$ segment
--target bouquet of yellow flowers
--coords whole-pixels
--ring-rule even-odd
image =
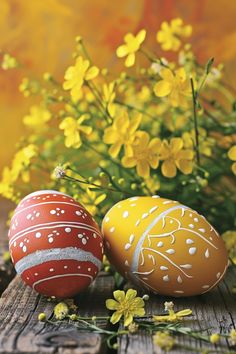
[[[145,42],[147,34],[145,29],[140,30],[136,35],[129,33],[124,37],[124,43],[117,48],[116,55],[123,60],[126,70],[117,75],[113,74],[107,68],[100,69],[94,65],[80,36],[76,37],[76,47],[73,56],[73,63],[65,71],[64,81],[60,82],[50,73],[45,73],[42,79],[37,81],[29,78],[24,78],[19,88],[25,97],[39,96],[38,103],[29,108],[29,113],[23,118],[23,122],[30,132],[19,141],[16,153],[10,166],[4,168],[0,184],[0,195],[17,202],[25,195],[35,189],[57,189],[71,195],[79,201],[100,221],[108,209],[117,201],[131,195],[151,195],[157,193],[171,199],[176,199],[207,216],[208,220],[222,233],[226,231],[225,238],[230,245],[232,257],[236,257],[235,246],[235,222],[236,128],[236,103],[234,90],[223,80],[223,65],[214,66],[213,57],[206,64],[198,63],[190,43],[185,42],[191,37],[192,28],[178,18],[169,23],[163,22],[156,35],[157,43],[156,48],[145,48]],[[2,69],[7,70],[21,65],[8,52],[2,56]],[[165,53],[171,51],[174,61],[165,59]]]

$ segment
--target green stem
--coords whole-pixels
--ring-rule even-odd
[[[93,63],[91,58],[83,42],[83,40],[80,41],[80,45],[82,49],[82,52],[83,50],[85,57],[91,62],[89,63]]]
[[[117,192],[125,194],[132,195],[134,195],[130,193],[130,192],[117,189],[108,187],[104,187],[100,185],[93,182],[88,182],[90,181],[78,179],[67,175],[64,175],[63,179],[67,179],[71,181],[80,183],[88,185],[93,186],[101,190],[104,190],[118,193]],[[74,173],[76,171],[74,170],[73,170],[70,168]]]
[[[106,187],[104,187],[95,183],[84,180],[82,180],[66,175],[65,174],[63,178],[66,179],[76,182],[82,183],[83,184],[90,185],[102,190],[108,190],[114,192],[119,192],[121,191],[112,188]]]
[[[168,65],[164,64],[161,59],[155,57],[150,54],[145,50],[144,49],[140,49],[140,51],[149,61],[153,63],[157,63],[164,67],[168,68]]]
[[[103,114],[105,114],[105,117],[108,123],[109,123],[108,119],[107,118],[107,113],[99,96],[93,86],[94,85],[91,85],[87,80],[86,82],[87,86],[90,90],[94,96],[97,101],[98,105],[98,107]]]
[[[110,316],[94,316],[96,317],[96,321],[99,320],[109,320],[110,318]],[[78,320],[85,320],[83,321],[91,320],[92,322],[92,317],[90,317],[92,316],[88,317],[84,316],[86,317],[80,316],[79,315]]]
[[[144,110],[139,108],[125,103],[120,101],[115,100],[115,103],[120,105],[123,106],[127,107],[129,109],[135,110],[153,119],[156,119],[156,117],[155,117]]]
[[[105,160],[109,160],[114,164],[120,169],[122,169],[133,178],[134,178],[135,182],[140,183],[140,179],[135,178],[130,170],[125,168],[117,161],[111,158],[108,154],[103,154],[105,153],[101,152],[94,147],[95,146],[90,145],[85,142],[84,141],[84,145],[88,148],[92,150],[98,154],[98,155],[102,156]],[[133,195],[135,195],[134,193]]]
[[[200,165],[200,161],[199,144],[199,133],[198,129],[197,114],[197,94],[195,94],[193,79],[192,78],[190,79],[191,85],[192,95],[193,109],[194,127],[195,135],[195,139],[196,141],[195,146],[197,161],[198,165]]]

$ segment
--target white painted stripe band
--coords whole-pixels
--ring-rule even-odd
[[[84,250],[72,247],[68,247],[66,248],[54,248],[46,250],[39,250],[35,252],[24,257],[15,264],[15,268],[18,274],[21,274],[32,267],[43,264],[45,262],[52,261],[71,260],[75,260],[81,262],[85,261],[93,263],[99,270],[101,266],[101,261],[97,258],[90,252],[84,251]]]

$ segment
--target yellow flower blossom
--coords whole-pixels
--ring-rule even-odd
[[[146,179],[150,176],[150,167],[154,169],[158,168],[159,162],[159,156],[158,156],[161,146],[161,141],[158,137],[151,140],[149,134],[143,131],[136,132],[136,138],[131,148],[133,153],[126,155],[122,158],[122,163],[124,167],[131,168],[136,166],[137,174],[142,177]]]
[[[80,148],[82,144],[81,135],[81,133],[86,135],[90,135],[92,132],[92,127],[86,125],[82,125],[83,122],[89,118],[84,114],[85,115],[81,115],[79,119],[76,119],[72,117],[67,117],[60,123],[59,128],[63,130],[64,130],[65,140],[65,146],[68,148],[72,147],[75,148]]]
[[[210,136],[214,138],[218,146],[223,147],[221,148],[229,149],[232,145],[236,144],[236,134],[227,135],[223,135],[222,133],[214,131],[211,131],[210,134]]]
[[[95,216],[98,210],[98,205],[102,203],[106,198],[107,196],[105,193],[99,194],[95,191],[90,189],[91,188],[86,188],[85,192],[79,195],[79,200],[82,205],[89,211],[92,216]]]
[[[106,300],[106,307],[110,310],[115,310],[115,311],[109,321],[114,324],[120,321],[121,317],[124,316],[124,326],[129,326],[133,321],[133,316],[144,316],[145,312],[144,306],[145,306],[144,300],[140,297],[137,297],[137,291],[133,289],[129,289],[126,293],[124,291],[118,290],[114,291],[113,294],[115,299],[110,299]]]
[[[188,77],[184,68],[177,69],[174,73],[168,68],[164,68],[160,71],[160,75],[162,80],[158,81],[154,86],[154,92],[157,97],[164,97],[168,96],[168,100],[172,107],[176,107],[180,106],[186,108],[188,104],[189,98],[191,98],[191,88],[190,81]]]
[[[28,127],[33,128],[31,129],[43,130],[44,127],[45,129],[45,123],[47,123],[51,118],[51,112],[43,107],[39,106],[32,106],[30,109],[30,114],[26,115],[23,119],[23,123]]]
[[[61,302],[57,304],[54,308],[54,315],[56,319],[61,320],[65,318],[69,313],[69,309],[68,305],[65,302]]]
[[[14,196],[14,193],[13,184],[15,180],[12,175],[12,173],[9,167],[4,167],[3,171],[2,172],[2,177],[0,183],[0,195],[11,200]]]
[[[135,61],[135,53],[139,50],[141,45],[144,41],[146,36],[146,30],[142,29],[142,31],[141,29],[135,37],[133,34],[129,33],[125,35],[124,40],[125,43],[118,47],[116,51],[117,56],[120,58],[127,56],[126,60],[125,61],[125,65],[126,67],[130,67],[134,65]]]
[[[169,23],[165,21],[161,24],[161,29],[158,31],[156,36],[157,42],[161,44],[161,48],[166,51],[170,50],[174,51],[178,51],[181,45],[181,37],[186,37],[184,38],[190,37],[192,33],[192,29],[191,25],[188,25],[184,26],[183,21],[183,20],[179,18],[175,18],[170,21],[170,23]]]
[[[138,101],[143,102],[148,102],[151,98],[151,91],[149,87],[147,86],[142,86],[141,90],[137,93],[137,97]]]
[[[167,140],[163,140],[162,145],[160,150],[160,154],[159,158],[164,161],[161,167],[162,174],[166,177],[171,178],[175,177],[177,173],[178,168],[182,173],[186,174],[190,174],[193,169],[193,160],[194,154],[193,150],[183,148],[184,144],[183,139],[179,138],[172,138],[169,144]]]
[[[144,180],[144,181],[149,190],[152,194],[154,194],[159,190],[161,185],[159,180],[157,176],[158,175],[154,175]]]
[[[152,319],[156,322],[175,322],[180,321],[184,318],[182,317],[188,316],[192,314],[192,310],[188,309],[180,310],[182,311],[175,312],[173,308],[174,306],[173,302],[165,302],[164,307],[165,305],[165,311],[168,311],[168,315],[162,315],[158,316],[154,315]]]
[[[5,264],[9,263],[11,260],[11,255],[9,251],[5,251],[2,256],[2,258]]]
[[[235,161],[232,165],[232,167],[231,167],[234,174],[236,175],[236,145],[235,145],[231,147],[228,152],[228,156],[230,160]]]
[[[222,234],[222,237],[225,243],[227,249],[229,253],[229,255],[233,262],[236,264],[236,230],[228,230]]]
[[[85,59],[84,60],[81,56],[76,59],[76,62],[74,66],[70,66],[66,71],[64,78],[65,78],[65,83],[64,81],[63,88],[66,90],[70,90],[71,95],[73,100],[77,101],[80,97],[80,91],[83,85],[84,81],[88,81],[93,79],[96,78],[99,73],[99,69],[95,66],[90,67],[90,63],[89,60]]]
[[[103,100],[106,105],[106,108],[108,112],[111,117],[114,117],[115,113],[115,107],[114,100],[116,96],[115,91],[114,93],[115,82],[111,82],[111,83],[103,85]]]
[[[25,183],[29,182],[29,172],[27,169],[29,166],[31,162],[32,158],[36,156],[38,151],[38,147],[37,146],[33,144],[29,144],[23,148],[18,151],[15,155],[13,159],[11,171],[12,175],[12,178],[15,182],[20,176]]]
[[[199,151],[201,154],[209,157],[212,156],[212,149],[215,144],[215,139],[212,138],[207,136],[207,132],[204,128],[199,128]],[[187,131],[182,134],[182,138],[184,143],[184,148],[190,149],[194,149],[196,142],[195,132],[193,129],[189,132],[187,132]]]
[[[40,89],[40,85],[38,81],[34,80],[30,80],[29,78],[23,78],[21,84],[19,86],[19,91],[25,96],[23,97],[28,97],[32,94],[35,94],[39,93]]]
[[[17,68],[19,65],[15,57],[11,56],[9,53],[5,53],[3,56],[3,57],[2,61],[1,66],[3,70],[7,70]]]
[[[138,333],[137,332],[139,328],[139,325],[134,322],[130,323],[130,325],[128,326],[128,330],[130,334]]]
[[[163,332],[159,331],[157,331],[153,337],[153,343],[159,347],[163,350],[167,352],[171,350],[174,347],[175,343],[175,339],[171,336],[170,335],[168,331]]]
[[[173,114],[174,113],[170,111],[168,112],[167,112],[165,117],[164,119],[164,123],[168,129],[169,130],[172,132],[174,132],[183,129],[183,128],[189,121],[189,116],[186,114],[177,115]]]
[[[236,330],[234,329],[233,328],[230,332],[229,337],[229,341],[232,346],[235,346],[236,344]]]
[[[117,157],[123,145],[124,145],[125,149],[125,154],[130,156],[131,150],[131,146],[135,138],[136,134],[135,134],[140,124],[142,117],[139,113],[134,115],[134,116],[131,120],[126,111],[121,111],[114,119],[112,126],[106,128],[104,133],[103,140],[106,144],[112,145],[109,150],[109,154],[114,158]]]

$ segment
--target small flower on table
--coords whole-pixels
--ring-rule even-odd
[[[106,307],[110,310],[115,310],[109,321],[114,324],[120,321],[121,317],[124,316],[124,326],[129,326],[133,321],[133,316],[144,316],[145,312],[144,305],[145,305],[144,301],[141,297],[137,297],[137,291],[133,289],[129,289],[127,292],[119,290],[114,291],[113,294],[115,299],[106,299]]]

